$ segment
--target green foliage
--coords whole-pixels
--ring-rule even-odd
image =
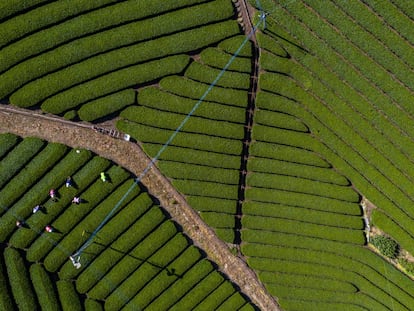
[[[193,62],[188,68],[185,73],[185,76],[193,80],[207,84],[210,84],[214,82],[220,73],[221,75],[222,69],[218,69],[207,66],[202,64],[198,62]],[[234,89],[239,89],[248,90],[250,85],[250,76],[249,74],[230,71],[225,71],[220,78],[216,83],[217,86]]]
[[[184,119],[186,115],[162,111],[155,109],[148,108],[140,106],[133,106],[126,109],[121,113],[121,117],[137,123],[162,129],[175,130],[181,123]],[[244,129],[240,125],[223,121],[201,118],[194,116],[182,127],[181,133],[195,133],[240,140],[244,137]]]
[[[30,1],[15,1],[11,2],[7,1],[1,3],[0,6],[0,19],[5,19],[10,17],[20,12],[23,12],[37,5],[41,5],[43,3],[48,2],[48,0],[34,0]]]
[[[94,121],[121,110],[126,107],[134,104],[135,100],[136,92],[131,89],[127,89],[113,94],[90,101],[81,107],[78,112],[80,119],[84,121]]]
[[[30,267],[30,275],[34,289],[36,293],[39,303],[41,310],[59,310],[59,304],[55,290],[51,279],[47,273],[42,265],[38,264],[32,264]]]
[[[58,144],[52,144],[47,145],[41,152],[26,165],[24,170],[21,171],[9,182],[2,188],[0,198],[0,206],[9,207],[25,194],[25,192],[41,178],[50,168],[52,166],[63,157],[67,150],[65,146]],[[45,192],[46,197],[49,192]],[[40,195],[38,192],[36,195]]]
[[[218,46],[220,49],[230,54],[234,54],[244,41],[246,37],[242,35],[238,35],[227,39],[222,41]],[[249,59],[252,55],[252,45],[248,43],[240,50],[239,56],[244,57],[249,57]]]
[[[25,14],[21,14],[8,20],[2,24],[2,35],[0,38],[0,47],[2,47],[8,43],[40,29],[69,18],[79,15],[83,12],[95,9],[113,2],[117,2],[114,0],[101,0],[92,2],[80,0],[62,0],[64,1],[53,2],[39,7],[39,8],[29,11]],[[18,2],[22,3],[25,1],[15,1]]]
[[[7,133],[5,133],[0,135],[0,159],[6,155],[18,142],[19,141],[19,137],[13,134]]]
[[[210,23],[217,22],[229,18],[233,13],[231,4],[225,0],[217,0],[209,3],[177,10],[167,14],[128,24],[79,39],[70,43],[31,59],[11,69],[3,75],[4,83],[2,90],[5,94],[11,93],[27,82],[68,66],[75,63],[74,68],[70,69],[63,69],[64,74],[52,74],[53,78],[44,77],[51,83],[57,78],[63,84],[60,89],[67,87],[74,84],[73,79],[83,77],[87,79],[107,72],[143,61],[178,53],[186,45],[172,45],[169,36],[162,37],[169,33],[179,41],[183,35],[173,34]],[[154,43],[165,46],[168,50],[154,49]],[[88,65],[77,66],[83,59]],[[73,74],[73,70],[78,71],[81,76],[77,77]],[[81,70],[87,66],[90,70]],[[71,82],[66,82],[69,75]],[[161,38],[158,40],[150,41],[154,38]],[[59,88],[59,83],[54,85]],[[194,16],[199,16],[195,20]]]
[[[12,295],[8,287],[8,280],[6,268],[3,264],[0,264],[0,309],[3,310],[12,310],[13,308]],[[3,252],[1,255],[1,261],[4,262],[3,257]]]
[[[151,81],[163,76],[176,73],[182,71],[187,64],[189,60],[188,56],[182,55],[178,55],[151,62],[125,68],[79,85],[45,100],[42,105],[42,109],[49,112],[57,114],[72,108],[76,108],[81,104],[98,97],[101,95],[118,91],[139,83],[143,83]],[[131,81],[131,76],[138,77]]]
[[[394,259],[398,255],[399,251],[399,247],[398,243],[394,240],[388,237],[381,235],[376,235],[370,239],[370,243],[378,249],[382,255],[386,256],[386,257]]]
[[[189,147],[200,150],[226,154],[227,155],[240,155],[242,147],[240,142],[236,140],[191,133],[181,133],[177,135],[172,143],[172,146]],[[171,130],[164,130],[131,122],[128,122],[124,120],[117,121],[117,127],[122,131],[129,134],[138,140],[145,143],[149,142],[152,143],[164,144],[174,132]]]
[[[235,290],[230,283],[226,282],[224,282],[219,286],[209,295],[202,301],[196,306],[194,310],[198,311],[207,310],[213,310],[217,308],[223,301],[233,294]]]
[[[56,283],[60,301],[61,305],[63,311],[79,311],[83,310],[80,300],[80,298],[75,289],[74,285],[72,281],[60,280],[56,282]]]
[[[398,262],[408,274],[413,275],[414,275],[414,262],[408,260],[404,258],[398,258]]]
[[[195,50],[218,41],[238,31],[237,27],[231,20],[211,25],[190,30],[152,40],[146,41],[142,44],[138,44],[118,49],[105,53],[68,67],[27,84],[16,92],[9,98],[12,104],[28,107],[38,104],[43,100],[51,95],[82,82],[108,73],[118,69],[169,55],[183,53]],[[158,66],[162,66],[162,60],[157,61]],[[146,82],[148,81],[142,78],[136,81]],[[175,42],[180,42],[179,46]],[[124,89],[129,85],[124,85]],[[115,79],[110,82],[118,81]],[[174,68],[173,64],[169,64]],[[129,80],[129,83],[134,83]]]
[[[209,66],[220,69],[224,68],[230,60],[232,56],[231,54],[225,52],[218,48],[214,48],[210,47],[203,50],[200,54],[201,62]],[[252,65],[250,58],[236,57],[233,61],[228,67],[227,71],[232,71],[244,73],[250,73]]]
[[[139,91],[138,96],[138,104],[147,107],[157,109],[163,111],[174,112],[182,114],[188,114],[197,102],[197,100],[190,99],[172,94],[155,87],[148,87]],[[194,113],[193,116],[197,116],[215,120],[233,122],[243,124],[245,121],[245,108],[229,106],[212,102],[203,102]]]
[[[15,302],[20,310],[26,310],[28,311],[37,309],[37,304],[35,296],[30,280],[29,276],[23,256],[16,249],[10,248],[6,248],[4,251],[4,260],[7,270],[8,278],[13,296]]]
[[[25,139],[11,150],[6,157],[1,160],[0,165],[0,189],[16,174],[22,169],[24,165],[32,159],[44,146],[44,142],[37,138],[29,138],[31,137]]]
[[[49,57],[48,63],[44,63],[45,68],[40,68],[41,72],[48,68],[52,68],[52,64],[58,61],[62,65],[62,59],[60,56],[66,57],[69,63],[77,62],[94,52],[105,51],[105,45],[90,46],[88,42],[93,43],[92,40],[97,37],[103,39],[106,33],[111,34],[118,33],[134,24],[127,23],[144,19],[148,16],[156,16],[174,9],[187,6],[190,4],[207,2],[204,0],[179,0],[167,3],[159,0],[154,0],[149,3],[144,0],[136,0],[117,3],[106,7],[83,14],[54,26],[35,33],[11,45],[4,48],[0,53],[0,73],[20,61],[54,48],[61,45],[55,52],[51,51],[44,54],[55,55],[56,59]],[[110,43],[106,38],[105,42],[109,48],[119,47],[119,40],[114,40]],[[123,42],[127,43],[136,41],[135,37],[129,33],[127,38],[123,38]],[[46,19],[41,11],[33,11],[37,19]],[[88,6],[99,4],[103,0],[99,0]],[[72,50],[79,46],[77,51],[78,57]],[[66,51],[66,53],[56,54],[59,51]],[[138,30],[136,34],[142,34],[142,30]],[[157,27],[153,27],[153,31],[157,31]],[[75,40],[81,37],[85,37],[85,39]],[[62,44],[72,42],[66,46]],[[39,60],[45,56],[40,55]],[[151,29],[146,29],[148,34]],[[13,83],[7,87],[13,87]],[[122,26],[117,29],[116,26]]]
[[[183,97],[187,97],[195,100],[199,100],[208,89],[209,85],[201,83],[180,77],[176,76],[166,77],[160,81],[160,85],[163,90],[179,95]],[[245,108],[247,104],[247,93],[246,91],[231,89],[227,89],[216,86],[209,92],[205,98],[206,101],[210,101]]]
[[[89,299],[86,299],[84,305],[85,311],[104,311],[103,307],[101,303],[95,300],[91,299],[87,298]]]

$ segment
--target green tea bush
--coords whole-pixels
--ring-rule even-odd
[[[302,121],[297,118],[287,114],[275,111],[264,110],[260,109],[260,110],[256,111],[254,119],[256,123],[263,125],[267,125],[267,126],[280,128],[290,130],[304,132],[308,132],[308,128]]]
[[[0,159],[4,157],[9,151],[13,149],[16,144],[20,141],[20,138],[17,136],[13,134],[7,133],[5,133],[0,135]]]
[[[238,189],[237,185],[229,185],[218,183],[207,182],[201,181],[193,181],[190,183],[184,180],[175,180],[171,183],[178,188],[179,190],[187,195],[202,196],[218,198],[227,199],[232,199],[237,200],[238,196]]]
[[[121,110],[126,107],[134,104],[135,100],[136,93],[133,89],[128,89],[90,101],[81,107],[78,112],[80,119],[84,121],[94,121]]]
[[[194,62],[186,69],[185,76],[190,79],[207,84],[210,84],[214,82],[218,76],[222,73],[222,69],[213,68],[209,66],[202,64],[198,62]],[[225,71],[221,76],[219,80],[217,80],[216,85],[222,87],[226,88],[248,90],[250,85],[250,75],[245,73],[241,73],[232,71]]]
[[[144,107],[140,106],[134,106],[126,108],[121,114],[121,116],[128,120],[145,125],[163,129],[174,130],[183,122],[185,116],[181,114],[172,113]],[[182,127],[181,132],[195,133],[240,140],[244,138],[244,129],[240,124],[236,124],[223,121],[219,121],[192,116],[188,122]]]
[[[199,283],[190,290],[184,295],[175,303],[170,308],[171,311],[189,310],[193,310],[195,306],[202,302],[205,298],[207,296],[215,289],[224,282],[224,278],[217,272],[214,271],[208,275],[203,281]],[[153,307],[151,303],[150,308]],[[157,304],[155,301],[155,307]]]
[[[93,10],[113,2],[117,2],[114,0],[102,0],[91,2],[80,0],[70,1],[72,0],[65,0],[63,1],[59,1],[46,4],[36,9],[28,11],[27,13],[18,15],[8,20],[2,24],[2,34],[0,38],[0,47],[4,46],[8,43],[40,29],[62,21],[62,20],[71,18],[81,14],[86,11]]]
[[[177,162],[200,165],[228,169],[239,169],[240,165],[239,160],[239,156],[235,155],[230,155],[213,152],[194,149],[187,148],[183,148],[170,145],[161,155],[159,159],[164,160],[173,161]],[[154,144],[146,142],[143,148],[150,156],[155,156],[161,147],[161,143],[159,144]]]
[[[226,53],[233,54],[237,51],[246,38],[244,35],[239,35],[226,39],[219,43],[218,47],[222,50],[226,52]],[[241,50],[239,54],[240,57],[244,57],[249,58],[252,56],[252,46],[250,42],[248,42]]]
[[[399,252],[399,246],[397,242],[392,239],[382,235],[378,235],[376,236],[375,236],[370,239],[370,243],[376,247],[380,252],[383,255],[389,258],[395,259]]]
[[[91,299],[85,299],[84,305],[85,311],[104,311],[103,307],[101,303],[95,300]]]
[[[8,2],[8,1],[0,3],[0,20],[4,20],[20,12],[24,12],[24,11],[29,9],[34,6],[44,4],[42,3],[49,2],[46,0],[33,0],[29,2],[27,1],[18,1]]]
[[[171,307],[182,297],[189,291],[198,284],[206,282],[205,278],[208,278],[209,273],[212,269],[211,264],[207,261],[201,261],[201,263],[204,263],[205,268],[196,265],[185,274],[184,273],[183,279],[179,279],[169,287],[164,290],[161,295],[155,298],[148,307],[149,310],[154,310],[167,309]],[[215,273],[213,270],[210,274]]]
[[[249,186],[272,189],[277,189],[294,192],[304,193],[351,202],[357,203],[360,201],[359,194],[354,191],[351,187],[335,185],[318,181],[276,174],[259,173],[255,172],[247,175],[246,181]]]
[[[142,44],[138,44],[114,50],[86,60],[27,84],[16,92],[10,97],[10,102],[15,105],[20,105],[24,107],[28,107],[38,104],[46,98],[58,92],[85,81],[125,67],[151,60],[170,55],[193,51],[221,40],[237,31],[238,27],[232,20],[186,31],[152,40],[146,41]],[[168,66],[174,67],[174,63]],[[180,42],[179,46],[175,42]]]
[[[160,170],[167,176],[173,179],[196,180],[202,181],[215,182],[224,184],[237,185],[239,181],[239,171],[220,168],[212,168],[214,167],[195,165],[182,163],[169,161],[163,161],[159,163]]]
[[[321,211],[305,208],[298,206],[276,204],[274,203],[252,202],[247,202],[243,204],[243,215],[254,215],[266,217],[275,217],[285,219],[289,219],[337,227],[362,230],[364,229],[364,225],[362,217],[358,214],[354,215]]]
[[[152,310],[160,310],[156,308],[169,305],[168,304],[173,302],[180,297],[199,282],[214,269],[212,265],[208,260],[201,260],[184,273],[181,278],[177,278],[176,276],[173,278],[166,273],[162,273],[158,278],[151,280],[142,291],[141,291],[126,305],[125,310],[133,310],[136,305],[144,308],[148,306]],[[109,298],[105,301],[108,302]]]
[[[178,55],[147,63],[133,66],[113,72],[109,74],[87,82],[60,93],[44,101],[42,105],[42,109],[51,113],[57,114],[76,107],[102,95],[118,91],[137,84],[151,81],[163,76],[176,73],[182,71],[184,67],[188,64],[189,58],[185,55]],[[131,76],[137,77],[131,81]]]
[[[16,304],[19,310],[35,310],[37,307],[37,303],[36,299],[29,276],[23,256],[16,249],[10,248],[6,248],[3,253],[5,265],[7,269],[8,278],[10,285],[11,290]]]
[[[176,252],[182,252],[184,245],[180,235],[174,235],[172,226],[168,223],[164,223],[159,230],[155,230],[132,249],[128,256],[124,256],[105,276],[100,282],[96,283],[94,287],[87,294],[98,299],[103,299],[110,295],[111,292],[125,280],[127,280],[137,269],[143,276],[145,273],[145,279],[150,279],[162,270],[168,262],[175,258],[179,254]],[[178,249],[170,249],[176,245]],[[160,261],[164,261],[162,265]],[[172,242],[174,238],[175,242]]]
[[[200,311],[205,310],[213,310],[217,308],[221,303],[235,292],[235,290],[231,284],[232,283],[226,282],[224,282],[219,286],[209,295],[194,308],[194,310]]]
[[[0,202],[0,206],[4,208],[10,207],[20,198],[45,174],[49,171],[51,166],[52,166],[64,156],[67,151],[67,147],[59,144],[50,143],[41,152],[26,165],[24,170],[20,171],[16,176],[1,189]],[[2,215],[5,211],[3,209],[1,213]],[[48,192],[44,195],[47,196]]]
[[[333,5],[319,6],[317,2],[307,1],[312,3],[313,8],[331,23],[335,23],[335,27],[339,30],[347,41],[352,42],[352,45],[361,49],[366,57],[376,63],[378,67],[380,67],[389,72],[393,75],[395,85],[397,85],[398,80],[411,89],[413,85],[408,77],[411,70],[407,68],[407,64],[403,62],[404,56],[400,57],[394,54],[389,50],[388,46],[384,46],[384,43],[377,39],[372,33],[363,28],[341,10]],[[409,46],[406,46],[405,51],[409,50]],[[381,34],[381,37],[388,37],[386,35]],[[372,25],[370,25],[370,29],[373,29]],[[397,40],[400,42],[403,40]]]
[[[9,289],[9,285],[6,268],[3,264],[0,264],[0,309],[5,310],[11,310],[13,309],[12,294]],[[4,252],[1,256],[1,259],[3,263],[4,261],[3,256]]]
[[[51,168],[49,167],[49,171],[26,193],[22,197],[15,206],[12,207],[0,220],[0,239],[3,239],[15,230],[16,214],[19,217],[25,218],[32,213],[32,208],[41,202],[46,201],[50,189],[56,189],[58,184],[63,184],[66,177],[69,176],[80,168],[84,163],[88,161],[91,155],[90,152],[84,151],[79,154],[73,150],[65,156],[62,161],[61,161]],[[56,145],[58,149],[57,155],[62,156],[58,152],[66,151],[66,146],[51,143],[47,146]]]
[[[74,229],[59,242],[60,248],[55,248],[50,251],[44,259],[45,268],[54,273],[67,259],[68,251],[71,253],[75,251],[79,246],[79,238],[73,238],[81,236],[82,232],[86,231],[93,232],[103,220],[105,216],[109,213],[125,194],[132,184],[132,181],[127,181],[114,192],[101,204],[84,218],[77,225]],[[120,206],[121,209],[132,200],[136,195],[136,193],[131,192],[125,199]],[[87,236],[83,236],[80,240],[86,240]],[[113,236],[108,237],[113,239]]]
[[[323,239],[363,245],[365,242],[365,238],[361,230],[353,230],[337,227],[327,226],[310,223],[291,220],[266,217],[251,216],[249,217],[243,217],[242,223],[245,228],[270,231],[277,231],[295,234],[299,234],[303,236],[309,236]]]
[[[186,271],[195,264],[194,260],[199,260],[197,254],[193,253],[192,257],[183,256],[188,253],[188,247],[186,252],[184,251],[183,255],[179,256],[166,267],[164,266],[159,267],[150,264],[150,261],[144,265],[141,266],[142,272],[138,269],[124,282],[105,300],[105,307],[108,309],[114,309],[122,303],[120,300],[119,293],[128,293],[131,298],[129,307],[135,307],[143,308],[165,288],[178,279],[178,277],[183,277]],[[137,297],[142,297],[138,302]],[[172,274],[171,271],[175,271]]]
[[[240,310],[242,306],[246,304],[246,298],[245,298],[238,292],[237,292],[232,295],[232,296],[225,300],[224,299],[223,303],[216,309],[221,311],[230,310]]]
[[[174,139],[171,145],[173,146],[186,147],[190,147],[199,150],[220,153],[227,155],[241,155],[242,144],[239,141],[217,137],[190,133],[179,133]],[[174,131],[163,130],[156,128],[122,120],[117,122],[117,127],[122,131],[129,134],[138,140],[145,143],[149,142],[152,143],[165,144]]]
[[[263,142],[257,143],[253,142],[250,147],[250,153],[256,157],[275,159],[283,161],[296,163],[319,167],[324,168],[328,168],[331,166],[317,154],[311,151],[294,147],[295,146],[273,143],[269,143]]]
[[[64,280],[60,280],[56,282],[56,283],[60,301],[61,305],[63,311],[79,311],[83,310],[80,299],[75,289],[75,287],[72,281]]]
[[[360,208],[356,203],[343,201],[330,198],[301,193],[297,192],[292,195],[292,192],[274,189],[252,188],[248,188],[246,191],[246,198],[250,200],[259,202],[278,203],[286,205],[300,206],[316,210],[339,213],[353,215],[360,215]]]
[[[48,202],[43,206],[47,209],[48,213],[43,215],[33,214],[30,218],[26,219],[26,223],[31,227],[40,229],[50,223],[64,211],[71,203],[72,198],[79,192],[83,193],[87,187],[93,188],[98,186],[100,191],[101,189],[101,185],[93,185],[93,183],[98,178],[97,174],[102,171],[106,171],[110,164],[108,160],[95,156],[90,160],[78,171],[74,174],[71,175],[73,180],[76,182],[76,189],[72,188],[66,189],[66,187],[62,187],[58,189],[58,192],[62,194],[58,202]],[[38,233],[33,230],[18,230],[13,234],[9,240],[10,244],[17,248],[28,248],[33,241],[37,238]],[[99,202],[100,199],[95,198],[94,202]]]
[[[203,220],[204,220],[211,226],[215,228],[234,228],[235,224],[235,215],[233,214],[227,214],[220,212],[201,212],[200,214]]]
[[[0,53],[1,72],[22,60],[68,42],[72,41],[77,38],[85,37],[95,34],[98,36],[106,30],[125,23],[143,19],[148,16],[156,16],[166,12],[193,4],[206,2],[208,0],[179,0],[167,3],[159,0],[149,3],[144,0],[136,0],[132,1],[119,2],[113,5],[81,15],[52,27],[37,32],[3,49]],[[99,44],[95,47],[83,46],[85,52],[89,51],[91,48],[103,52],[102,48]],[[86,56],[82,50],[78,48],[78,53],[81,57],[78,61]],[[49,62],[61,61],[60,57],[55,60],[49,58]],[[69,54],[67,59],[73,59],[74,55],[69,58]],[[78,42],[84,42],[84,38]],[[156,26],[153,30],[156,31]],[[129,37],[134,37],[129,34]]]
[[[195,100],[179,96],[162,90],[156,87],[148,87],[138,91],[138,104],[147,107],[157,109],[163,111],[174,112],[182,114],[188,114],[197,102],[197,100]],[[211,119],[244,124],[245,120],[245,108],[229,106],[212,102],[203,102],[192,115]]]
[[[44,141],[37,138],[28,137],[21,142],[17,145],[8,153],[6,157],[1,160],[0,165],[0,189],[16,174],[22,169],[24,165],[40,151],[44,146]]]
[[[132,54],[135,48],[130,49],[126,46],[154,39],[170,34],[175,37],[175,33],[206,24],[228,19],[233,13],[232,5],[226,0],[218,0],[204,4],[186,8],[125,25],[82,38],[53,50],[42,54],[16,66],[3,75],[4,81],[2,88],[7,93],[11,93],[29,81],[32,81],[47,74],[92,57],[98,58],[105,57],[101,54],[108,52],[108,57],[115,55],[112,62],[120,67],[133,64],[132,59],[128,60],[130,54],[120,51],[109,52],[124,47]],[[160,56],[175,54],[174,52],[162,51],[154,51],[148,54],[143,60],[151,59],[150,54],[156,54]],[[135,63],[142,59],[142,54],[138,53]],[[165,38],[161,38],[160,44],[167,42]],[[99,66],[103,69],[107,67],[101,62]],[[142,49],[146,48],[149,44],[144,44]],[[97,70],[92,64],[90,68]],[[95,60],[85,61],[94,63]],[[121,52],[121,56],[115,57]],[[199,16],[195,20],[194,16]],[[69,70],[66,74],[70,74]]]
[[[190,98],[195,100],[199,100],[202,97],[209,87],[209,85],[201,83],[181,77],[175,76],[167,77],[161,80],[160,83],[161,89],[181,96]],[[248,97],[246,96],[248,95],[246,91],[232,89],[228,89],[219,87],[214,87],[207,95],[204,100],[208,101],[225,104],[233,106],[241,107],[245,108],[247,104]]]
[[[205,49],[200,53],[201,62],[207,65],[221,70],[223,68],[227,65],[230,60],[232,56],[231,54],[227,53],[222,50],[218,48],[209,47]],[[252,67],[251,60],[248,58],[236,57],[233,61],[228,67],[227,71],[231,71],[250,74]]]
[[[253,172],[272,173],[303,178],[342,186],[349,186],[350,182],[347,178],[332,169],[309,165],[305,165],[298,163],[287,161],[257,157],[253,154],[255,156],[248,160],[248,170]],[[293,162],[296,159],[292,158]]]
[[[56,291],[55,293],[54,286],[51,279],[47,273],[42,265],[38,264],[32,264],[30,267],[30,275],[33,286],[37,295],[40,307],[43,310],[59,310],[59,304]]]
[[[275,55],[276,56],[284,57],[288,57],[289,55],[282,45],[270,36],[260,32],[257,32],[256,35],[257,40],[261,49],[263,49]]]
[[[205,197],[191,196],[186,196],[188,203],[194,208],[199,211],[204,212],[202,211],[209,212],[219,212],[229,214],[236,214],[236,203],[232,200],[226,200],[222,199]]]

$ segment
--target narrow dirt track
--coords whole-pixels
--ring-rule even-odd
[[[217,237],[212,229],[203,222],[196,211],[191,208],[182,195],[178,193],[168,180],[154,165],[143,178],[142,182],[151,194],[159,200],[161,205],[182,228],[185,233],[193,240],[194,244],[204,250],[209,258],[217,264],[220,270],[224,273],[262,310],[280,310],[277,303],[273,297],[269,295],[254,273],[243,260],[232,254],[226,244]],[[0,106],[0,133],[10,132],[23,137],[32,136],[39,137],[48,141],[61,143],[74,148],[88,149],[101,156],[109,159],[130,171],[137,176],[143,171],[151,161],[137,144],[114,138],[94,131],[90,126],[71,122],[25,110],[15,109],[9,106]]]

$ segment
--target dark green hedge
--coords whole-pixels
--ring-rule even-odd
[[[29,275],[25,261],[22,254],[21,254],[15,249],[10,247],[5,249],[3,253],[9,281],[14,300],[19,309],[19,310],[30,311],[37,309],[37,302],[36,298]]]
[[[24,14],[21,14],[10,19],[2,24],[2,34],[0,37],[0,47],[2,47],[8,43],[29,34],[37,31],[42,28],[50,26],[56,23],[62,22],[62,20],[69,19],[81,14],[86,11],[93,10],[113,2],[117,2],[114,0],[100,0],[91,2],[82,0],[64,0],[62,1],[57,1],[46,4],[36,9],[31,10]]]
[[[21,139],[17,136],[13,134],[7,133],[0,135],[0,159],[4,157],[9,151],[13,149],[13,148],[20,140]]]
[[[162,129],[175,130],[182,123],[185,118],[185,115],[181,114],[167,112],[140,106],[133,106],[126,109],[121,113],[121,117],[134,122],[149,126],[151,126]],[[185,123],[180,132],[194,133],[227,138],[241,140],[244,136],[244,129],[241,125],[223,121],[201,118],[193,116]]]
[[[135,99],[136,93],[133,89],[128,89],[112,94],[90,101],[85,104],[79,109],[78,114],[81,120],[86,121],[94,121],[121,110],[126,107],[135,104]]]
[[[78,294],[75,289],[75,287],[72,281],[60,280],[56,282],[60,301],[61,305],[63,311],[82,311],[83,309],[82,307],[80,298]]]
[[[180,113],[181,114],[185,114],[189,113],[197,102],[197,100],[193,100],[185,97],[178,96],[162,90],[156,87],[148,87],[138,91],[138,104],[147,107],[157,109],[164,111]],[[232,122],[244,124],[245,120],[245,109],[237,107],[229,106],[212,102],[203,102],[192,115],[211,119]]]
[[[95,78],[124,67],[170,55],[189,52],[214,43],[237,32],[238,28],[234,21],[226,21],[182,32],[152,40],[146,41],[142,43],[114,50],[86,60],[27,84],[16,92],[10,97],[10,102],[15,105],[26,107],[39,104],[44,99],[63,90],[93,78]]]
[[[32,264],[30,267],[30,274],[32,283],[38,299],[41,310],[59,310],[60,308],[57,295],[52,281],[50,277],[47,273],[44,268],[41,264]]]
[[[82,38],[53,50],[40,55],[24,62],[11,69],[3,75],[4,83],[1,88],[5,95],[11,93],[29,81],[32,81],[47,74],[80,62],[86,59],[86,63],[90,63],[91,74],[96,75],[139,62],[164,56],[179,53],[180,49],[185,48],[185,44],[172,47],[168,37],[162,38],[156,42],[161,46],[167,47],[160,50],[154,49],[155,40],[150,50],[147,49],[151,44],[152,40],[170,34],[178,40],[182,40],[183,35],[175,35],[175,33],[202,26],[206,24],[225,20],[232,16],[233,12],[232,6],[227,0],[217,0],[206,4],[186,8],[125,25]],[[64,76],[58,75],[62,81],[66,81],[63,77],[71,75],[70,70],[62,69],[66,72]],[[81,71],[81,67],[75,66],[77,71],[82,72],[90,78],[87,71]],[[146,41],[139,49],[137,44]],[[137,49],[142,51],[146,50],[144,54],[140,53]],[[205,41],[210,39],[201,40],[198,37],[198,41]],[[40,42],[47,44],[46,40]],[[135,47],[127,47],[135,44]],[[102,53],[108,53],[107,57]],[[94,56],[94,60],[88,59]],[[99,69],[94,67],[99,65]]]

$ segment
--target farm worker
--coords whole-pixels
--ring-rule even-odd
[[[70,176],[69,175],[66,179],[65,184],[66,187],[71,187],[72,185],[72,180]]]
[[[40,209],[40,205],[36,205],[33,209],[33,214],[39,211]]]
[[[101,172],[100,175],[101,180],[104,182],[106,182],[106,176],[104,172]]]
[[[48,232],[53,232],[53,228],[51,226],[47,225],[45,228],[45,231]]]
[[[55,189],[51,189],[49,192],[50,197],[53,199],[55,198],[56,194],[56,193]]]
[[[81,199],[82,198],[78,197],[75,196],[72,201],[72,203],[78,204],[81,203]]]
[[[18,228],[22,228],[24,225],[24,221],[20,221],[18,220],[16,221],[16,225]]]

